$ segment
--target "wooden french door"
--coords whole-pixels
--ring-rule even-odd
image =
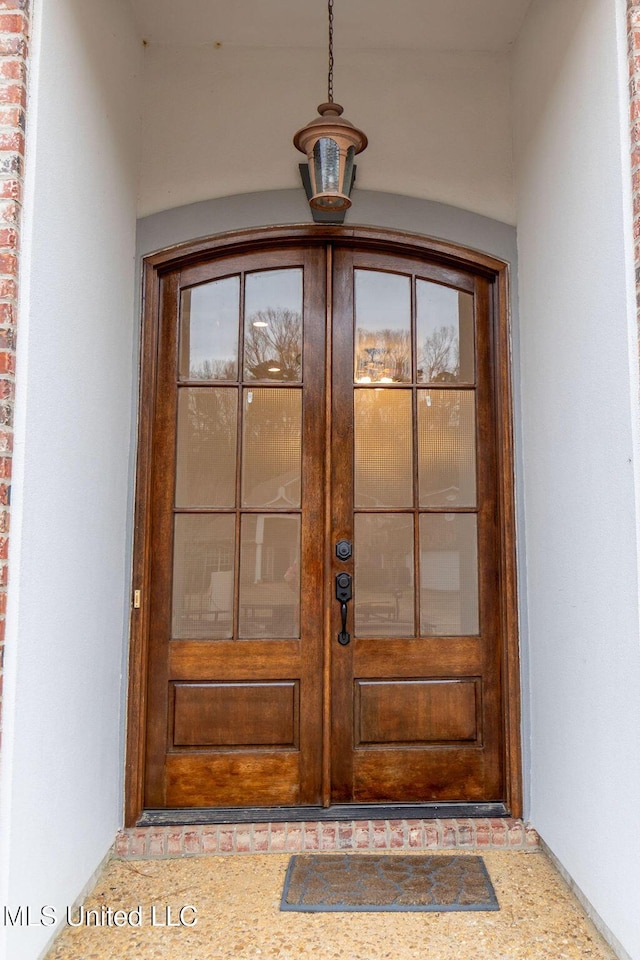
[[[487,281],[403,257],[337,249],[335,253],[333,302],[332,491],[334,538],[353,541],[353,558],[333,566],[353,573],[353,641],[343,649],[332,647],[333,738],[332,790],[335,800],[368,802],[485,801],[503,798],[498,585],[497,493]]]
[[[350,803],[492,802],[506,800],[503,675],[505,655],[501,514],[491,276],[488,271],[347,245],[334,244],[284,245],[180,264],[158,277],[153,322],[156,351],[147,389],[153,408],[149,420],[145,544],[142,554],[146,695],[143,805],[149,808],[314,806]]]

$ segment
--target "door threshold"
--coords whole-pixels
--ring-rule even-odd
[[[337,804],[327,808],[314,806],[271,807],[150,809],[144,810],[135,826],[148,827],[218,824],[318,821],[338,821],[371,820],[501,818],[509,817],[509,813],[504,803],[500,802],[484,803],[394,804]]]

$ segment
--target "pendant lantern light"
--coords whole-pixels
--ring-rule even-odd
[[[333,101],[333,0],[328,0],[329,40],[328,102],[320,104],[317,109],[319,115],[296,133],[293,142],[296,148],[307,155],[308,164],[300,164],[300,170],[314,220],[318,222],[343,222],[345,212],[351,205],[350,193],[355,179],[354,156],[366,148],[368,140],[364,133],[343,117],[343,107]]]

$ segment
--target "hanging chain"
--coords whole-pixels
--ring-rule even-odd
[[[333,104],[333,69],[334,65],[333,48],[333,0],[328,0],[329,43],[328,76],[328,102]]]

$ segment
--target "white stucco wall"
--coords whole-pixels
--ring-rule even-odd
[[[634,481],[640,467],[637,439],[637,338],[630,258],[628,116],[623,0],[534,0],[514,54],[514,117],[520,295],[522,418],[527,557],[532,741],[531,818],[535,827],[630,957],[640,958],[640,912],[638,908],[640,777],[640,648],[638,618],[638,551]]]
[[[60,912],[75,900],[107,852],[122,821],[122,680],[127,613],[129,558],[125,548],[133,360],[135,211],[138,117],[136,86],[141,50],[124,0],[35,0],[27,154],[28,161],[19,325],[16,420],[2,766],[2,849],[0,853],[0,904],[32,907],[32,926],[0,927],[0,955],[16,960],[34,960],[52,935],[52,927],[39,925],[41,906],[52,905]]]
[[[144,52],[143,108],[144,112],[138,214],[143,217],[173,207],[232,194],[300,187],[298,165],[304,158],[292,145],[293,133],[313,118],[318,104],[326,99],[326,48],[261,48],[206,44],[186,46],[149,43]],[[345,116],[367,133],[370,145],[358,160],[358,188],[407,195],[449,204],[509,223],[514,223],[509,104],[509,61],[508,54],[377,49],[336,51],[335,99],[345,107]]]

